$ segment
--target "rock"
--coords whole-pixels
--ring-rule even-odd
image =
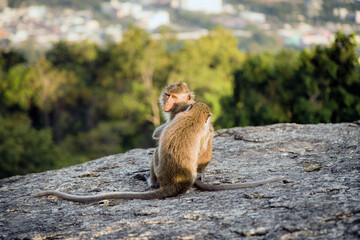
[[[153,149],[134,149],[126,153],[106,157],[68,168],[23,176],[17,176],[0,180],[0,239],[61,239],[65,238],[80,239],[234,239],[238,238],[261,239],[360,239],[360,125],[353,123],[302,125],[292,124],[279,124],[261,127],[250,127],[227,129],[217,131],[213,146],[213,158],[206,171],[206,182],[219,183],[231,183],[258,180],[281,175],[285,176],[284,181],[255,188],[218,192],[201,192],[193,188],[183,195],[163,200],[104,201],[91,204],[79,204],[52,197],[35,198],[30,195],[43,190],[55,189],[69,193],[86,194],[96,194],[100,192],[125,191],[145,191],[149,189],[141,174],[147,174]]]

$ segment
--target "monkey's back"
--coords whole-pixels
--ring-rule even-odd
[[[194,120],[195,115],[188,112],[178,114],[169,125],[165,128],[160,137],[159,146],[159,162],[157,166],[155,166],[155,172],[158,178],[160,185],[165,184],[172,183],[174,184],[179,183],[190,188],[196,177],[198,152],[199,150],[201,133],[203,130],[203,126]]]

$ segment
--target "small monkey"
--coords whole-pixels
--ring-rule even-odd
[[[160,188],[149,192],[118,192],[108,193],[92,196],[81,196],[68,194],[56,191],[46,191],[38,193],[34,196],[43,196],[54,195],[63,199],[71,201],[86,203],[108,199],[160,199],[174,196],[185,193],[194,183],[197,177],[198,165],[198,158],[207,150],[208,142],[212,136],[210,119],[212,114],[209,107],[203,103],[196,103],[189,107],[186,111],[178,113],[167,125],[162,131],[159,141],[159,145],[157,153],[158,155],[157,161],[153,165],[153,169],[160,186]]]
[[[163,130],[174,118],[177,114],[187,110],[191,106],[196,103],[194,102],[195,94],[191,92],[186,83],[180,82],[175,84],[171,84],[164,89],[160,96],[159,101],[162,108],[164,114],[167,120],[164,124],[155,129],[153,135],[153,139],[158,140]],[[210,127],[211,137],[202,140],[202,146],[208,145],[202,148],[203,150],[201,154],[198,159],[198,171],[201,175],[201,179],[203,179],[206,166],[207,166],[211,159],[212,149],[212,138],[214,130],[212,124]],[[150,176],[148,180],[150,187],[157,188],[159,187],[159,183],[154,172],[154,167],[158,162],[158,148],[156,148],[153,156],[150,168]]]
[[[43,196],[54,195],[63,199],[71,201],[86,203],[108,199],[152,199],[172,197],[186,192],[193,185],[201,190],[210,191],[230,190],[234,189],[259,186],[271,182],[279,181],[283,177],[277,177],[261,181],[249,183],[238,184],[216,185],[207,184],[195,179],[200,168],[199,160],[208,150],[209,142],[212,142],[213,130],[210,122],[211,112],[208,106],[203,103],[196,103],[189,107],[183,112],[178,113],[174,118],[163,130],[160,136],[157,154],[157,161],[153,163],[153,167],[154,173],[159,182],[160,188],[153,191],[145,192],[118,192],[108,193],[92,196],[81,196],[68,194],[56,191],[46,191],[38,193],[34,196]]]

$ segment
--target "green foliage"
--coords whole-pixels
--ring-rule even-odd
[[[97,69],[102,63],[103,57],[101,56],[102,52],[94,43],[85,42],[79,43],[69,44],[65,42],[61,41],[54,45],[54,46],[51,50],[46,53],[46,59],[54,66],[73,73],[82,80],[82,84],[87,86],[92,84],[95,80],[97,76]]]
[[[181,42],[171,39],[154,40],[143,30],[132,26],[123,34],[123,42],[116,44],[111,42],[105,49],[88,42],[76,43],[59,42],[42,57],[34,62],[25,62],[23,56],[14,52],[0,52],[0,177],[4,177],[62,167],[138,147],[150,147],[155,145],[151,138],[151,133],[162,119],[158,105],[158,97],[163,87],[170,83],[181,81],[185,81],[196,95],[196,101],[206,102],[212,109],[216,128],[252,125],[261,125],[282,122],[310,123],[354,121],[360,118],[360,73],[359,58],[355,52],[356,44],[354,35],[346,36],[340,31],[331,45],[327,47],[317,47],[296,52],[287,50],[276,52],[262,52],[255,55],[244,53],[238,50],[238,44],[231,32],[218,27],[210,31],[208,35],[197,40]]]
[[[18,64],[23,63],[26,61],[24,57],[20,54],[16,52],[11,50],[12,51],[4,52],[0,51],[0,71],[8,72],[7,71],[13,66]]]
[[[160,125],[160,114],[158,106],[159,86],[166,84],[166,77],[168,74],[169,57],[165,50],[164,46],[155,41],[144,30],[131,26],[127,32],[123,35],[123,41],[119,44],[109,46],[109,63],[100,69],[100,76],[97,83],[99,85],[107,90],[107,96],[114,105],[108,107],[110,118],[123,119],[130,118],[139,125],[144,125],[145,122],[149,121],[155,126]]]
[[[6,52],[7,51],[0,51],[0,100],[4,99],[6,97],[4,96],[5,92],[4,89],[9,87],[8,84],[9,84],[6,80],[6,76],[8,72],[13,66],[24,63],[25,61],[24,57],[20,54],[14,51],[10,51]],[[0,110],[2,110],[5,106],[4,107],[2,103],[0,106]],[[21,80],[17,80],[17,84],[20,84]],[[22,67],[19,67],[21,72],[23,72],[21,68]],[[26,105],[26,102],[22,104]],[[11,95],[10,98],[12,98]],[[14,99],[11,100],[14,101]],[[14,87],[16,86],[11,86]]]
[[[65,140],[62,142],[61,147],[62,149],[71,153],[72,155],[81,156],[90,160],[120,152],[124,152],[129,147],[135,146],[133,145],[137,143],[132,142],[132,136],[137,132],[135,126],[128,122],[122,121],[116,122],[105,122],[99,123],[97,127],[92,129],[88,132],[82,132],[75,136],[67,136]]]
[[[224,110],[221,117],[217,123],[226,127],[230,127],[239,125],[243,126],[252,124],[256,125],[260,125],[278,122],[290,122],[291,114],[289,111],[289,107],[285,104],[289,99],[291,93],[287,92],[283,87],[294,75],[294,71],[297,67],[297,53],[292,51],[282,51],[275,55],[272,53],[264,53],[254,56],[249,56],[241,68],[235,72],[235,85],[232,97],[223,100],[222,106]],[[229,124],[229,118],[232,118]]]
[[[27,79],[28,68],[26,66],[18,64],[10,69],[7,76],[2,83],[2,88],[4,91],[4,101],[7,106],[17,105],[24,109],[29,109],[33,95],[32,83]]]
[[[6,118],[0,117],[0,178],[7,177],[19,174],[25,174],[33,172],[38,172],[63,166],[61,162],[66,161],[65,156],[53,142],[51,132],[49,129],[37,130],[31,128],[29,119],[21,115]]]
[[[358,58],[355,53],[356,44],[354,35],[347,36],[340,32],[336,35],[334,43],[329,48],[320,47],[316,47],[312,53],[304,52],[301,57],[302,61],[297,73],[300,77],[294,81],[298,96],[302,96],[302,98],[294,98],[292,101],[294,105],[293,118],[293,122],[302,122],[306,123],[321,122],[328,122],[351,121],[359,117],[360,113],[358,110],[359,104],[359,97],[358,90],[360,86],[359,67]],[[309,106],[307,110],[305,106]]]
[[[169,82],[174,82],[183,81],[188,83],[191,90],[195,92],[197,101],[201,101],[205,102],[211,106],[215,121],[219,116],[221,111],[220,99],[230,95],[232,91],[233,79],[233,73],[236,68],[240,67],[246,56],[237,49],[237,42],[230,31],[225,30],[221,28],[216,28],[207,35],[196,41],[188,41],[179,51],[174,54],[172,68],[169,78]]]
[[[226,127],[251,124],[260,125],[281,122],[309,123],[353,121],[360,118],[360,97],[359,93],[360,81],[360,68],[358,58],[355,53],[356,44],[354,35],[347,36],[340,32],[336,34],[335,42],[328,47],[317,47],[312,50],[303,50],[300,54],[290,51],[282,51],[275,55],[271,53],[261,53],[255,56],[249,56],[242,67],[235,74],[235,85],[233,96],[222,99],[223,113],[217,124]]]

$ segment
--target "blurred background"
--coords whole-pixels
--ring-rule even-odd
[[[304,124],[350,122],[360,119],[360,49],[358,44],[360,29],[360,0],[139,0],[135,1],[105,0],[0,0],[0,178],[64,167],[132,149],[153,147],[156,143],[151,139],[152,132],[164,119],[157,105],[159,95],[164,87],[170,83],[185,81],[196,95],[196,100],[207,103],[212,109],[215,129],[250,125],[254,126],[287,122]]]

